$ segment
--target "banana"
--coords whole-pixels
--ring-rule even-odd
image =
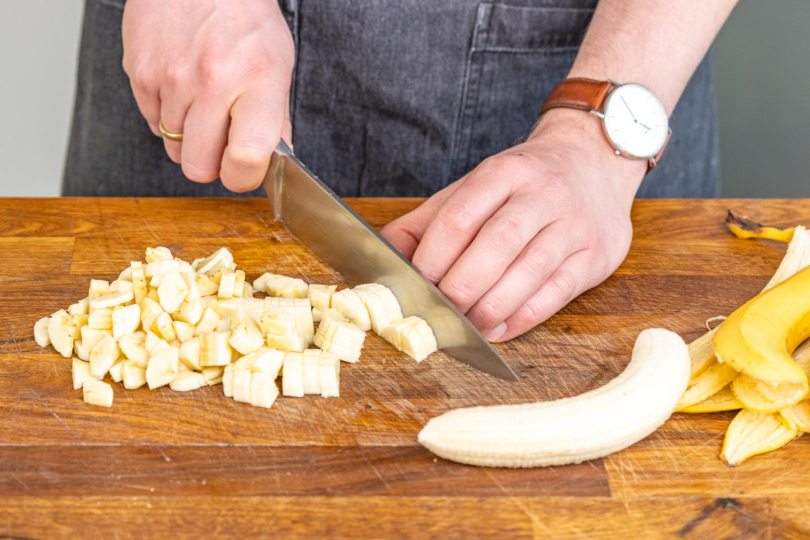
[[[810,401],[805,400],[791,407],[784,409],[777,415],[777,419],[789,428],[805,433],[810,432]]]
[[[73,358],[72,363],[72,378],[74,391],[82,388],[84,382],[90,380],[100,380],[102,377],[94,377],[90,372],[90,364],[77,358]]]
[[[176,338],[181,344],[193,338],[194,330],[194,326],[180,321],[173,321],[172,324],[173,330],[176,336]]]
[[[114,280],[110,285],[110,292],[116,292],[121,290],[128,291],[134,291],[134,286],[130,281]]]
[[[321,394],[320,381],[320,375],[319,358],[322,351],[315,349],[307,349],[302,354],[302,370],[303,388],[304,394]]]
[[[87,326],[93,329],[103,329],[112,330],[112,309],[110,308],[95,309],[88,317]]]
[[[81,328],[81,339],[85,348],[91,351],[100,340],[107,336],[113,337],[113,330],[93,329],[87,325],[82,327]]]
[[[221,299],[229,299],[233,298],[236,279],[236,274],[233,272],[224,272],[221,276],[218,290],[217,297]]]
[[[177,347],[167,346],[150,357],[146,371],[146,380],[150,389],[154,389],[168,384],[178,375],[179,350]]]
[[[250,371],[244,370],[233,370],[232,394],[235,401],[246,403],[250,403],[251,380],[253,375]]]
[[[48,326],[50,319],[47,317],[45,317],[40,319],[35,323],[34,328],[34,338],[36,343],[41,347],[45,347],[51,344],[51,342],[48,330]]]
[[[140,307],[136,304],[126,306],[119,306],[113,309],[111,316],[111,322],[113,333],[113,337],[118,342],[123,336],[135,333],[140,325]]]
[[[250,378],[249,401],[250,404],[257,407],[270,408],[273,404],[279,394],[278,390],[274,381],[275,377],[268,373],[252,373]]]
[[[399,303],[392,291],[387,287],[379,283],[372,283],[358,286],[354,288],[362,298],[362,294],[358,291],[370,291],[374,293],[377,298],[381,301],[386,310],[386,318],[390,324],[400,321],[403,317]],[[380,332],[375,331],[379,335],[386,325],[379,325]]]
[[[267,297],[264,301],[265,311],[272,308],[282,308],[293,314],[295,330],[301,337],[305,339],[307,345],[311,344],[314,336],[314,325],[310,303],[308,298]]]
[[[147,383],[146,376],[146,368],[139,366],[130,360],[126,360],[122,369],[122,375],[124,386],[124,388],[130,390],[139,388]]]
[[[339,397],[339,380],[340,362],[338,358],[329,353],[321,352],[319,359],[319,384],[322,397]]]
[[[313,310],[313,322],[320,322],[323,311],[331,307],[331,298],[336,289],[336,285],[331,285],[309,284],[308,297]]]
[[[230,364],[224,368],[223,376],[222,378],[223,392],[225,397],[233,397],[233,371],[235,364]]]
[[[177,260],[161,260],[159,261],[149,262],[143,266],[144,271],[144,275],[147,280],[151,280],[155,276],[162,276],[174,270],[181,271],[181,262]]]
[[[730,384],[722,388],[722,389],[700,402],[680,410],[679,412],[694,413],[704,413],[737,410],[743,408],[743,403],[736,398],[731,390]]]
[[[216,312],[208,306],[203,311],[199,321],[195,324],[194,337],[198,337],[204,334],[210,333],[216,329],[219,323],[220,319]]]
[[[724,363],[718,363],[716,361],[696,377],[690,379],[686,390],[679,400],[675,410],[679,412],[703,401],[713,395],[733,381],[738,376],[738,372],[732,367]]]
[[[75,329],[75,335],[81,335],[81,328],[88,325],[89,315],[82,314],[78,314],[71,317],[71,321]]]
[[[57,317],[53,316],[49,319],[47,328],[49,339],[55,350],[66,358],[70,358],[73,350],[73,343],[76,332],[76,328],[69,317],[66,315]]]
[[[323,350],[332,354],[342,360],[349,362],[358,362],[365,338],[365,333],[337,311],[330,308],[325,311],[317,332],[314,337],[314,344]]]
[[[89,315],[89,299],[83,299],[76,303],[71,305],[67,310],[68,314],[72,316],[79,315]]]
[[[284,396],[295,397],[304,397],[303,376],[303,353],[291,352],[284,355],[282,371],[282,392]]]
[[[148,291],[143,268],[141,262],[132,261],[130,269],[130,275],[133,285],[133,290],[132,290],[136,304],[140,305],[146,297]]]
[[[170,388],[174,391],[184,392],[198,389],[206,385],[204,374],[190,371],[178,373],[178,374],[169,384]]]
[[[272,297],[280,297],[298,299],[303,299],[308,298],[309,287],[303,280],[281,275],[269,274],[265,274],[263,277],[264,288],[257,290],[262,290]]]
[[[108,335],[98,342],[90,351],[90,370],[92,375],[99,378],[103,377],[109,370],[120,356],[121,351],[112,336]]]
[[[111,407],[113,400],[113,390],[110,385],[101,381],[93,380],[86,380],[82,385],[84,402],[93,405],[107,407]]]
[[[285,354],[281,351],[272,349],[262,346],[256,351],[249,355],[244,356],[237,361],[239,365],[238,369],[245,369],[254,373],[266,373],[272,375],[273,379],[277,377],[282,367]]]
[[[206,258],[199,261],[195,268],[193,264],[192,267],[198,274],[206,273],[211,274],[217,271],[221,267],[233,263],[233,256],[224,246]]]
[[[184,279],[177,270],[173,270],[163,275],[158,288],[158,295],[160,300],[160,304],[164,311],[170,314],[174,314],[189,295],[190,291],[189,287]],[[196,284],[192,279],[192,283]]]
[[[295,313],[285,308],[271,305],[266,307],[261,318],[261,328],[266,334],[266,338],[267,346],[273,349],[292,352],[300,352],[306,349],[309,341],[306,336],[300,335],[296,328],[296,322]]]
[[[201,336],[200,355],[200,366],[204,367],[213,366],[224,366],[230,364],[232,360],[233,354],[229,341],[230,336],[230,332],[210,332]]]
[[[74,353],[82,360],[86,362],[90,362],[90,350],[85,347],[84,346],[81,339],[78,339],[73,341],[74,349]]]
[[[220,366],[210,366],[202,369],[202,374],[204,378],[206,385],[211,386],[221,383],[224,372],[224,368]]]
[[[415,316],[412,316],[401,320],[389,326],[383,330],[381,337],[393,345],[399,350],[406,353],[419,363],[429,355],[438,350],[437,343],[432,330],[425,320]]]
[[[245,289],[244,290],[245,281],[245,272],[238,270],[235,273],[235,280],[233,288],[233,297],[238,298],[247,297],[244,295]]]
[[[145,258],[148,263],[155,262],[163,260],[172,260],[173,258],[171,252],[167,247],[160,246],[156,248],[147,247],[145,254]]]
[[[140,310],[140,318],[144,329],[148,329],[152,326],[159,315],[164,312],[160,304],[147,297],[139,304]]]
[[[789,245],[785,256],[781,262],[779,267],[762,292],[765,292],[794,275],[801,270],[810,265],[810,233],[804,226],[796,226],[793,237]]]
[[[200,338],[194,338],[182,343],[179,349],[178,361],[193,371],[198,371],[202,369],[200,362],[200,348],[201,350]]]
[[[88,294],[88,299],[92,300],[106,294],[110,293],[109,282],[104,280],[97,280],[91,279]]]
[[[199,293],[201,297],[207,296],[214,295],[218,292],[218,285],[212,281],[206,274],[199,274],[196,279],[196,283]]]
[[[347,289],[334,293],[331,298],[331,308],[336,310],[349,320],[364,332],[371,330],[371,321],[369,313],[362,300],[354,290],[350,289]]]
[[[763,414],[743,409],[735,417],[729,426],[726,433],[720,458],[730,466],[738,465],[753,455],[765,453],[785,445],[799,435],[798,431],[787,426],[780,422],[775,414]]]
[[[604,456],[627,447],[649,435],[669,418],[688,381],[690,369],[690,360],[687,346],[678,335],[662,329],[650,329],[642,332],[635,343],[631,361],[623,373],[605,386],[579,396],[543,403],[458,409],[431,420],[419,434],[418,441],[439,456],[462,463],[484,466],[513,467],[529,467],[576,463]]]
[[[120,305],[124,305],[134,300],[134,295],[133,291],[119,291],[117,292],[111,292],[97,297],[89,301],[89,310],[94,311],[98,309],[111,308]]]
[[[237,327],[230,332],[229,342],[231,347],[243,355],[249,354],[259,349],[264,344],[264,338],[261,331],[246,322],[240,322]]]
[[[810,337],[810,268],[805,268],[791,277],[757,296],[732,313],[720,326],[713,340],[715,352],[719,361],[726,362],[739,371],[759,380],[774,383],[788,382],[800,384],[806,394],[808,390],[808,381],[804,372],[792,358],[791,354],[801,342]]]
[[[770,239],[782,242],[789,242],[793,239],[795,228],[782,228],[770,226],[765,226],[750,219],[746,216],[738,215],[729,210],[726,220],[726,224],[733,234],[739,238],[744,239],[757,238]]]
[[[120,383],[123,379],[123,366],[127,361],[126,357],[122,357],[117,360],[109,370],[109,373],[113,382]]]
[[[160,338],[169,342],[177,339],[176,335],[174,331],[173,322],[170,315],[166,311],[159,314],[150,328],[150,330]]]

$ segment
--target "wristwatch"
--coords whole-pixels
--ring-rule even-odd
[[[652,91],[638,84],[620,84],[609,80],[603,81],[581,78],[570,78],[564,80],[554,88],[541,109],[541,115],[551,109],[560,107],[584,110],[597,116],[603,120],[604,131],[616,154],[633,159],[643,159],[648,161],[648,173],[658,164],[670,140],[671,133],[665,108]]]

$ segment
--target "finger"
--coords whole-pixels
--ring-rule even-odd
[[[500,337],[494,337],[495,331],[491,335],[494,341],[507,341],[523,334],[549,318],[583,292],[597,285],[591,276],[589,270],[591,255],[590,251],[579,251],[566,259],[563,263],[531,298],[504,322],[505,326]]]
[[[413,256],[413,262],[433,283],[439,283],[459,257],[470,244],[480,229],[512,195],[512,187],[510,181],[490,182],[491,171],[489,167],[483,168],[479,166],[445,203],[437,210]]]
[[[471,322],[486,335],[490,334],[495,328],[513,314],[533,296],[572,253],[576,240],[563,222],[557,221],[546,227],[536,236],[529,243],[496,281],[466,313]]]
[[[290,98],[288,93],[286,98],[286,102],[284,108],[285,114],[285,118],[281,137],[288,145],[291,151],[295,151],[294,150],[292,139],[292,126],[290,116]]]
[[[161,100],[160,119],[165,130],[170,133],[180,134],[184,134],[184,125],[187,112],[191,104],[191,100],[186,98],[177,91],[172,91],[162,88],[160,95]],[[164,145],[167,153],[174,163],[181,163],[182,142],[170,140],[164,136]]]
[[[285,122],[285,105],[288,93],[278,80],[272,85],[256,90],[251,90],[239,96],[231,108],[230,114],[231,119],[227,146],[223,156],[221,170],[221,179],[226,188],[236,192],[250,191],[260,185],[269,164],[271,154],[279,142]]]
[[[495,285],[526,247],[553,218],[555,211],[549,199],[539,200],[537,196],[517,193],[504,204],[484,225],[473,241],[453,265],[438,285],[440,289],[461,311],[465,313]],[[528,281],[523,283],[539,283],[536,281]],[[488,331],[495,325],[485,327]]]
[[[181,147],[181,159],[183,171],[186,177],[195,182],[208,183],[216,180],[219,176],[224,150],[227,142],[230,119],[229,110],[229,105],[225,100],[215,99],[197,99],[190,107],[185,118],[183,140]]]
[[[383,227],[380,234],[410,261],[436,211],[447,198],[458,189],[463,181],[459,180],[435,194],[414,210],[400,217]]]
[[[151,92],[144,88],[133,83],[131,87],[140,111],[147,122],[152,133],[158,137],[162,137],[159,127],[161,104],[160,98],[158,92]]]

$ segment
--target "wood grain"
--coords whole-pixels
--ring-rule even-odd
[[[631,535],[647,538],[809,538],[810,442],[805,436],[776,452],[754,458],[732,470],[716,458],[731,414],[675,415],[654,434],[630,448],[600,460],[564,467],[515,471],[462,466],[436,458],[416,443],[416,435],[428,419],[456,407],[547,400],[579,394],[608,382],[626,367],[635,337],[646,327],[666,327],[690,340],[703,333],[706,318],[727,314],[760,290],[781,261],[786,246],[774,242],[737,240],[725,231],[723,219],[729,207],[763,222],[785,225],[806,222],[810,201],[700,200],[637,201],[631,213],[636,237],[625,263],[603,285],[582,295],[550,320],[524,336],[497,347],[522,380],[511,384],[484,376],[438,353],[419,365],[370,334],[361,363],[341,366],[341,398],[280,398],[270,411],[251,407],[223,397],[219,386],[182,394],[167,389],[126,391],[118,384],[112,409],[86,406],[70,383],[70,361],[33,342],[33,322],[85,296],[90,278],[114,279],[131,260],[141,260],[147,246],[164,245],[188,261],[227,245],[250,280],[267,271],[296,276],[311,282],[344,284],[333,271],[273,221],[268,202],[258,200],[106,199],[0,200],[0,486],[0,538],[266,537],[299,538],[610,538]],[[347,202],[377,228],[419,205],[418,199],[360,199]]]

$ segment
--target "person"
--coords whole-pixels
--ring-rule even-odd
[[[630,212],[634,197],[714,197],[719,191],[718,146],[709,47],[737,1],[561,0],[502,0],[499,4],[474,0],[127,0],[87,0],[81,47],[77,97],[63,189],[64,195],[129,196],[264,196],[259,185],[279,138],[293,144],[299,158],[341,196],[430,196],[424,204],[386,226],[381,233],[446,294],[491,341],[506,341],[529,331],[583,292],[603,282],[626,257],[632,236]],[[599,118],[580,110],[558,107],[537,116],[553,89],[567,77],[640,84],[656,95],[668,117],[673,136],[659,166],[647,174],[652,162],[616,154]],[[161,130],[182,136],[182,142],[162,137]]]

